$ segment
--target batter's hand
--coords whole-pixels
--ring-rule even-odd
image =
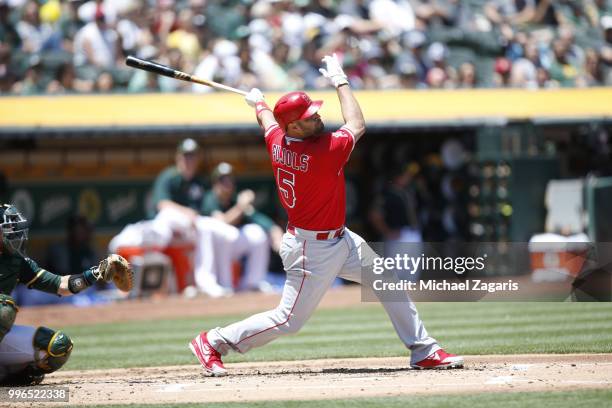
[[[262,92],[257,88],[253,88],[245,97],[246,102],[249,106],[254,107],[259,102],[263,102],[264,100],[264,96]]]
[[[337,57],[335,53],[331,56],[323,56],[322,62],[325,64],[325,68],[320,68],[319,70],[322,75],[326,78],[337,88],[342,85],[348,84],[348,79],[342,68],[342,66]]]

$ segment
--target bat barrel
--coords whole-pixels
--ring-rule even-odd
[[[151,72],[161,75],[175,78],[178,71],[177,71],[169,67],[151,61],[145,60],[140,59],[129,55],[126,59],[126,65]]]
[[[193,76],[152,61],[144,60],[129,55],[126,59],[126,65],[161,75],[186,81],[200,84],[246,96],[247,92],[222,84]]]

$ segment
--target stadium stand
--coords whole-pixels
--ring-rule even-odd
[[[0,0],[0,92],[18,94],[105,92],[211,92],[209,88],[188,84],[128,69],[122,61],[129,54],[161,62],[244,90],[256,86],[268,91],[321,88],[325,86],[317,72],[320,59],[325,53],[336,52],[342,57],[353,87],[364,89],[510,87],[538,88],[599,86],[612,84],[612,2],[608,0],[430,0],[316,0],[312,1],[244,0],[209,1],[205,0]]]

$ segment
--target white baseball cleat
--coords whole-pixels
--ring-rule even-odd
[[[213,376],[219,377],[227,375],[227,371],[222,362],[220,353],[213,348],[208,341],[206,332],[203,332],[197,336],[190,342],[189,347],[192,352],[197,358],[205,371]]]
[[[438,369],[459,368],[463,368],[464,364],[464,360],[463,357],[452,354],[446,352],[442,349],[440,349],[430,355],[426,358],[416,363],[411,364],[412,369]]]

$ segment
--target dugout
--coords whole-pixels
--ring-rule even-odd
[[[514,90],[420,91],[357,92],[368,126],[367,136],[358,145],[347,169],[348,216],[351,227],[374,239],[374,233],[367,221],[368,210],[377,187],[387,179],[387,174],[394,166],[415,162],[432,173],[430,189],[442,198],[433,197],[427,209],[435,213],[427,237],[432,240],[456,239],[526,241],[532,233],[542,231],[544,212],[543,196],[546,183],[553,178],[585,177],[590,174],[610,175],[611,88],[538,91]],[[103,252],[110,238],[124,225],[144,218],[150,186],[157,173],[173,161],[174,148],[179,140],[188,136],[196,138],[204,147],[204,174],[221,160],[233,163],[239,177],[239,184],[253,187],[261,198],[259,206],[282,223],[282,212],[277,202],[267,156],[250,109],[235,95],[217,93],[204,95],[175,94],[0,97],[0,170],[8,180],[7,198],[15,202],[32,221],[31,252],[36,256],[48,243],[61,237],[66,218],[75,211],[86,215],[96,226],[98,248]],[[449,172],[441,157],[441,149],[448,140],[459,141],[467,155],[463,165]],[[341,114],[335,93],[312,93],[312,97],[325,100],[321,114],[329,126],[341,123]],[[457,200],[449,205],[440,190],[443,182],[457,190]],[[455,223],[456,235],[449,234],[446,227]],[[267,99],[274,100],[281,95],[269,94]]]

